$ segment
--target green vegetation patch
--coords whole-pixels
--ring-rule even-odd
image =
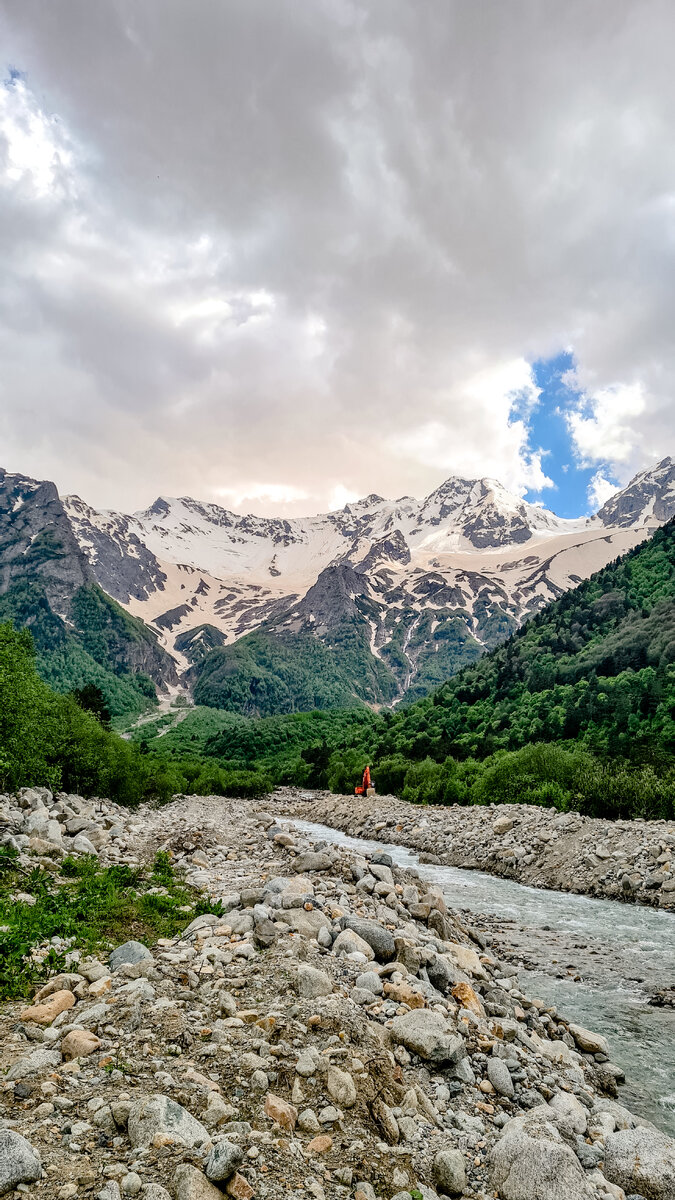
[[[192,919],[204,912],[220,913],[221,909],[176,879],[168,853],[160,852],[149,870],[118,865],[102,869],[94,857],[64,858],[57,875],[39,866],[27,870],[20,867],[15,849],[0,846],[0,1000],[28,996],[51,975],[67,968],[66,952],[51,947],[46,957],[35,952],[54,937],[69,942],[68,950],[77,949],[86,954],[105,953],[131,937],[151,946],[158,938],[178,936]],[[31,896],[32,902],[14,899],[16,894]]]

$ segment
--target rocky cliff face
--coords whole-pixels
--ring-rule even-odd
[[[79,587],[96,582],[94,572],[76,536],[54,484],[50,482],[40,482],[0,469],[0,595],[6,592],[14,585],[26,582],[41,584],[51,607],[60,616],[67,615],[72,596]]]

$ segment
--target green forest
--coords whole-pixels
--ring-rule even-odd
[[[132,804],[151,795],[163,800],[175,792],[255,796],[281,784],[328,788],[339,793],[350,792],[369,762],[378,788],[417,803],[529,802],[613,817],[675,817],[675,520],[647,541],[546,608],[501,645],[441,685],[432,695],[395,710],[374,711],[365,705],[258,717],[241,716],[239,696],[231,711],[201,705],[189,710],[182,721],[169,713],[131,729],[128,741],[109,731],[71,695],[58,695],[39,677],[31,634],[0,626],[0,746],[3,788],[43,782],[86,792],[98,792]],[[94,660],[102,645],[93,637],[77,646]],[[296,686],[304,665],[289,658],[286,667]],[[72,680],[81,691],[87,679]],[[335,674],[325,684],[337,686]]]

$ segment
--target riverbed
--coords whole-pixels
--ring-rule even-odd
[[[386,852],[399,866],[413,868],[424,878],[442,887],[448,906],[472,915],[472,924],[483,933],[497,954],[519,964],[519,985],[525,994],[555,1005],[566,1018],[603,1034],[609,1039],[613,1061],[624,1069],[627,1081],[618,1097],[628,1108],[675,1136],[675,1010],[651,1007],[647,1000],[659,988],[675,984],[675,915],[667,912],[569,893],[538,889],[476,871],[420,863],[416,854],[403,847],[350,837],[327,826],[293,818],[292,824],[318,841],[341,844],[363,852]]]

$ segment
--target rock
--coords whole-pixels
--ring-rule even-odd
[[[182,1163],[177,1169],[173,1178],[175,1200],[222,1200],[222,1192],[208,1180],[206,1176],[194,1166],[188,1163]]]
[[[321,929],[330,930],[330,922],[324,914],[316,910],[308,911],[299,909],[284,911],[283,920],[292,930],[307,938],[316,938]]]
[[[312,1154],[321,1154],[328,1153],[332,1148],[333,1144],[333,1140],[331,1136],[326,1134],[322,1134],[315,1137],[309,1142],[306,1148],[307,1153]]]
[[[588,1122],[586,1107],[571,1093],[560,1092],[550,1100],[550,1108],[566,1118],[572,1131],[580,1135],[586,1134]]]
[[[143,1185],[142,1194],[143,1200],[171,1200],[170,1194],[165,1188],[158,1184],[154,1183]]]
[[[109,962],[110,969],[114,972],[118,970],[123,964],[131,964],[133,965],[152,958],[150,951],[145,946],[138,942],[131,940],[116,948],[110,955]]]
[[[59,1066],[61,1062],[61,1053],[57,1050],[51,1050],[41,1047],[29,1055],[16,1061],[6,1074],[5,1079],[9,1081],[19,1080],[41,1072]]]
[[[155,1146],[176,1143],[192,1148],[208,1141],[209,1136],[204,1126],[198,1121],[183,1107],[163,1094],[157,1093],[134,1103],[129,1113],[128,1126],[129,1141],[134,1148]]]
[[[130,1172],[122,1178],[120,1186],[122,1194],[126,1196],[135,1196],[140,1193],[142,1186],[142,1178],[135,1172]]]
[[[66,1062],[81,1057],[87,1057],[96,1051],[101,1045],[100,1039],[90,1031],[81,1029],[75,1029],[65,1036],[61,1043],[61,1051]]]
[[[387,1142],[391,1145],[397,1145],[400,1139],[400,1133],[398,1124],[393,1112],[389,1106],[378,1096],[373,1102],[371,1106],[372,1115],[379,1126]]]
[[[228,1180],[235,1172],[242,1163],[244,1158],[244,1153],[240,1146],[223,1138],[211,1151],[205,1163],[205,1173],[209,1180],[216,1182],[222,1182]]]
[[[32,1183],[40,1179],[42,1174],[42,1166],[39,1154],[25,1138],[13,1130],[0,1128],[0,1197],[12,1191],[20,1184]]]
[[[226,1194],[236,1200],[251,1200],[255,1193],[253,1188],[242,1175],[235,1173],[226,1185]]]
[[[361,953],[369,961],[374,960],[375,956],[374,952],[370,945],[351,929],[344,929],[337,937],[331,946],[335,954],[346,954]]]
[[[395,942],[391,933],[376,921],[355,917],[346,917],[344,921],[344,928],[351,930],[370,946],[378,960],[384,962],[388,962],[395,958],[396,952]]]
[[[556,1116],[546,1105],[542,1113],[537,1107],[529,1113],[513,1118],[504,1126],[502,1137],[493,1148],[490,1157],[491,1182],[503,1200],[559,1200],[594,1200],[595,1195],[574,1152],[564,1141],[555,1121]]]
[[[319,1133],[321,1128],[318,1118],[313,1110],[308,1108],[304,1110],[299,1114],[297,1122],[298,1126],[303,1132],[310,1133]]]
[[[459,1149],[450,1148],[438,1151],[434,1158],[433,1165],[434,1181],[440,1190],[450,1196],[461,1196],[466,1186],[466,1177],[464,1156]]]
[[[323,852],[318,852],[310,851],[297,857],[292,864],[294,871],[298,874],[302,874],[306,872],[315,871],[319,872],[329,870],[332,865],[332,860],[330,856]]]
[[[332,990],[332,981],[326,973],[308,965],[302,964],[298,967],[297,990],[300,996],[307,999],[313,999],[330,994]]]
[[[357,978],[355,986],[361,990],[367,990],[375,996],[381,995],[383,991],[383,984],[379,975],[374,971],[366,971]]]
[[[326,1086],[328,1093],[340,1108],[350,1108],[355,1105],[357,1098],[356,1086],[351,1075],[335,1066],[330,1066],[327,1073]]]
[[[605,1140],[604,1174],[609,1181],[623,1188],[626,1193],[638,1193],[648,1200],[671,1200],[675,1195],[675,1140],[654,1129],[640,1127],[611,1133]]]
[[[510,1098],[514,1095],[515,1090],[509,1069],[503,1059],[494,1057],[488,1058],[487,1071],[488,1079],[497,1093]]]
[[[501,816],[493,823],[493,831],[497,836],[501,836],[510,831],[514,827],[514,823],[513,819],[507,816]]]
[[[21,1020],[30,1021],[43,1025],[50,1025],[55,1018],[62,1012],[72,1008],[76,1002],[76,998],[70,990],[55,991],[44,1003],[31,1006],[21,1011],[19,1015]]]
[[[419,1009],[396,1017],[392,1023],[391,1034],[393,1040],[428,1061],[439,1064],[454,1064],[466,1054],[463,1038],[450,1032],[447,1022],[439,1013],[426,1009]]]
[[[609,1056],[609,1045],[606,1038],[601,1035],[588,1030],[578,1025],[570,1024],[569,1031],[578,1047],[583,1051],[589,1053],[601,1053]]]
[[[75,853],[86,855],[96,855],[96,850],[91,840],[85,835],[81,833],[72,840],[71,848]]]
[[[271,1093],[268,1093],[265,1099],[264,1108],[264,1114],[286,1130],[291,1131],[295,1128],[298,1117],[297,1108]]]
[[[255,923],[253,934],[254,943],[260,949],[268,949],[275,944],[277,937],[277,930],[273,922],[266,918],[260,920]]]
[[[206,1109],[203,1115],[204,1123],[210,1128],[214,1128],[226,1121],[231,1119],[235,1111],[231,1105],[225,1102],[221,1095],[215,1092],[210,1092]]]
[[[482,1003],[474,990],[468,982],[459,982],[454,985],[451,990],[452,996],[457,1000],[461,1007],[470,1011],[480,1017],[485,1017],[485,1010]]]

